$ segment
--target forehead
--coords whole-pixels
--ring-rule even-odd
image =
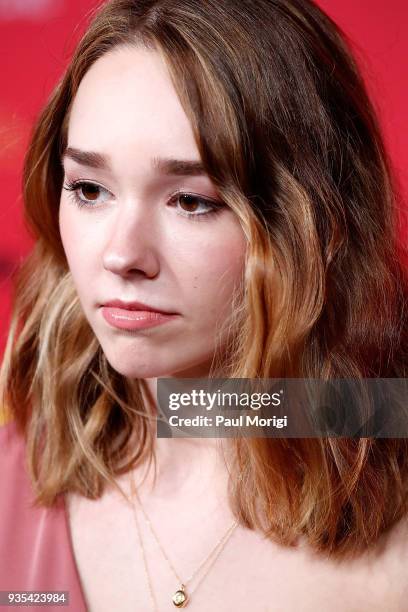
[[[144,154],[150,150],[153,157],[158,151],[162,154],[185,156],[198,153],[191,126],[177,95],[163,59],[156,51],[140,48],[123,46],[106,53],[94,63],[82,79],[73,102],[68,127],[68,140],[71,145],[99,151],[119,151],[136,153],[143,150]]]

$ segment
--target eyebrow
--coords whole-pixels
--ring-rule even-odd
[[[171,158],[154,157],[151,164],[153,169],[165,175],[186,176],[198,176],[207,174],[201,161],[191,160],[182,160]],[[103,154],[95,152],[82,150],[72,147],[67,147],[63,153],[60,161],[63,162],[64,158],[68,158],[81,165],[96,169],[106,170],[110,168],[109,158]]]

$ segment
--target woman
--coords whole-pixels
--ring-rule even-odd
[[[397,238],[397,195],[375,116],[357,69],[338,27],[313,4],[304,0],[205,0],[110,0],[96,14],[38,122],[26,159],[24,181],[26,215],[37,244],[16,278],[14,312],[2,370],[3,401],[13,419],[3,429],[6,464],[2,498],[3,544],[9,559],[2,571],[2,589],[69,590],[72,610],[164,610],[187,606],[193,610],[320,611],[404,610],[408,585],[402,562],[408,544],[406,527],[408,467],[406,439],[349,438],[200,440],[156,438],[156,386],[158,377],[305,378],[405,378],[407,374],[407,282]],[[31,494],[37,505],[27,506]]]

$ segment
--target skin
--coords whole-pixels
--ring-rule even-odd
[[[242,275],[246,242],[237,219],[228,207],[197,222],[180,215],[183,207],[169,204],[170,195],[178,190],[217,200],[217,193],[207,176],[184,177],[166,176],[152,169],[153,157],[200,160],[189,123],[159,56],[149,50],[122,48],[105,55],[93,65],[82,81],[74,101],[69,125],[68,146],[109,156],[109,168],[97,170],[65,158],[65,181],[89,180],[104,187],[94,208],[78,208],[68,191],[62,190],[60,206],[60,231],[67,259],[83,310],[110,364],[124,376],[145,378],[152,393],[159,376],[201,376],[206,374],[214,349],[217,325],[228,317],[234,287]],[[312,558],[306,549],[285,548],[240,525],[192,596],[192,609],[242,612],[255,609],[261,612],[294,611],[369,612],[402,612],[405,607],[405,551],[385,552],[373,565],[365,560],[340,566]],[[192,575],[230,526],[233,518],[226,495],[227,471],[209,440],[183,439],[157,439],[157,479],[154,485],[150,473],[145,481],[143,465],[133,470],[139,496],[164,548],[183,580]],[[97,501],[72,493],[66,494],[70,530],[76,563],[89,610],[153,610],[132,510],[127,502],[109,486]],[[130,333],[111,328],[102,317],[100,303],[114,298],[140,301],[179,313],[177,319],[159,327]],[[140,512],[137,508],[147,560],[153,574],[153,587],[159,610],[175,609],[170,599],[178,585]],[[117,480],[129,495],[128,474]],[[397,542],[407,542],[398,533]]]
[[[238,219],[231,209],[221,203],[214,185],[206,174],[179,176],[165,172],[154,165],[156,158],[201,161],[191,126],[178,98],[167,69],[159,54],[143,48],[117,47],[97,60],[82,79],[72,105],[69,119],[67,148],[104,155],[105,167],[97,168],[77,156],[64,155],[64,182],[60,200],[59,219],[60,233],[70,271],[85,315],[112,367],[127,378],[144,378],[154,400],[158,376],[198,377],[207,375],[217,340],[223,345],[224,337],[216,332],[230,314],[233,293],[243,274],[246,242]],[[138,331],[119,330],[110,326],[102,316],[101,304],[112,299],[141,302],[177,314],[176,318],[162,325]],[[176,480],[181,468],[181,478],[185,478],[185,462],[178,462],[177,457],[194,448],[211,446],[207,440],[163,440],[158,440],[158,452],[163,454],[163,463]],[[199,198],[189,202],[179,194],[193,194]],[[215,214],[207,201],[222,204]],[[77,181],[87,181],[88,185],[78,187]],[[79,206],[75,194],[85,206]]]
[[[191,126],[177,96],[164,63],[157,53],[143,49],[119,47],[102,56],[85,75],[73,102],[68,131],[68,147],[101,153],[109,159],[109,166],[104,169],[95,169],[66,157],[64,161],[65,183],[81,180],[93,181],[103,189],[84,187],[76,192],[80,198],[89,200],[87,206],[81,208],[73,202],[73,191],[62,190],[60,204],[60,233],[71,273],[84,312],[111,366],[126,377],[149,379],[152,391],[158,376],[205,376],[213,355],[218,327],[230,313],[233,290],[242,275],[246,242],[237,217],[225,204],[219,212],[206,214],[211,207],[198,200],[188,203],[185,198],[169,199],[177,191],[219,202],[217,191],[208,176],[169,176],[153,167],[153,159],[157,157],[201,161]],[[178,313],[178,317],[165,324],[148,329],[129,332],[112,328],[102,316],[100,304],[113,299],[142,302],[164,310]],[[196,214],[196,218],[184,216],[190,212]]]
[[[198,200],[186,205],[186,199],[170,197],[177,191],[219,202],[217,191],[207,175],[179,176],[165,174],[153,166],[154,158],[201,161],[191,126],[177,96],[164,63],[156,52],[133,48],[118,48],[101,57],[84,76],[72,106],[68,129],[68,148],[102,154],[110,163],[104,168],[95,168],[65,156],[64,161],[64,187],[61,192],[59,221],[61,237],[68,263],[83,311],[112,367],[127,378],[144,378],[154,399],[158,376],[200,377],[206,375],[214,352],[219,326],[229,317],[234,290],[242,277],[246,246],[244,235],[236,215],[225,205],[217,213],[203,214],[212,208]],[[156,439],[157,477],[154,487],[150,471],[146,480],[143,466],[133,471],[139,493],[150,515],[167,529],[166,520],[177,515],[190,533],[197,531],[197,520],[202,523],[202,538],[185,543],[195,548],[193,563],[198,566],[208,551],[207,539],[215,544],[231,524],[232,518],[226,499],[226,471],[213,439]],[[100,522],[120,514],[124,502],[108,487],[103,498],[96,503],[74,494],[67,494],[72,541],[83,587],[92,610],[110,606],[103,569],[115,559],[113,551],[127,551],[126,542],[132,541],[129,560],[110,570],[109,588],[116,592],[123,587],[123,572],[129,567],[137,567],[143,583],[143,569],[133,537],[134,526],[132,516],[117,521],[110,556],[99,552],[106,544]],[[113,328],[103,319],[100,304],[113,299],[142,302],[178,314],[177,318],[157,327],[129,332]],[[103,189],[85,187],[76,191],[78,197],[89,202],[80,208],[67,187],[80,180],[92,182]],[[133,605],[134,590],[129,586],[130,598],[128,604]],[[128,485],[126,476],[121,484],[126,491]],[[198,214],[196,218],[184,216],[189,212]],[[180,494],[185,502],[180,508]]]

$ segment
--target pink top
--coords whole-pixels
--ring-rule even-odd
[[[23,437],[18,434],[14,421],[10,421],[4,425],[0,425],[0,451],[1,455],[0,492],[0,591],[69,591],[69,605],[25,606],[17,606],[2,608],[11,610],[62,611],[86,612],[87,608],[73,552],[65,503],[63,495],[53,508],[31,507],[34,496],[25,464],[25,443]]]

